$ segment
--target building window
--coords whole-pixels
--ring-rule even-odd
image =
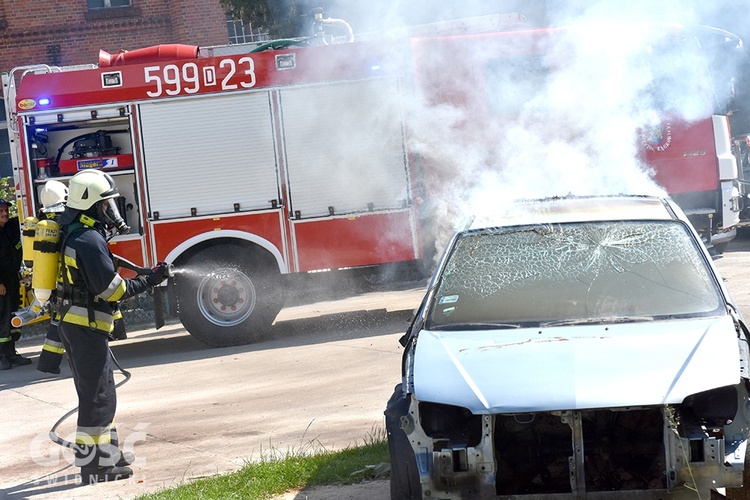
[[[127,7],[131,6],[131,0],[87,0],[88,8],[91,9],[111,8],[118,7]]]
[[[46,47],[46,51],[47,61],[48,65],[53,66],[61,66],[61,46],[56,44],[54,45],[50,45]]]
[[[227,25],[230,44],[238,44],[264,41],[268,40],[268,32],[261,29],[253,30],[251,24],[246,24],[239,20],[233,18],[229,15],[227,15]]]

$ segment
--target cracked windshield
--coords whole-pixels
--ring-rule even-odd
[[[669,222],[620,222],[530,226],[468,232],[459,238],[442,275],[429,316],[429,329],[444,329],[494,325],[502,327],[545,326],[594,322],[617,322],[670,317],[710,316],[721,306],[720,293],[706,268],[700,253],[691,241],[684,226]]]

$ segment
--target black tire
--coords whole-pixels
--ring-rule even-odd
[[[401,417],[408,414],[410,402],[410,397],[403,395],[402,384],[395,386],[394,392],[388,402],[385,412],[385,419],[390,459],[390,490],[391,500],[409,500],[422,498],[422,491],[416,462],[416,458],[408,438],[400,426]]]
[[[186,330],[197,339],[211,346],[220,347],[248,344],[263,339],[270,333],[271,325],[283,304],[282,280],[275,261],[265,250],[232,244],[224,244],[205,249],[192,256],[188,261],[177,266],[178,272],[175,282],[177,291],[179,317]]]

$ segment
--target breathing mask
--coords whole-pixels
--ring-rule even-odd
[[[121,235],[127,234],[130,230],[130,228],[123,219],[113,198],[110,198],[103,200],[99,203],[99,209],[101,216],[101,222],[109,231],[114,230]]]

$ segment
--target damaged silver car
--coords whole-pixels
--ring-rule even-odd
[[[747,329],[705,247],[681,210],[669,199],[640,196],[556,198],[518,203],[491,220],[476,219],[455,235],[447,247],[413,323],[401,341],[404,348],[402,378],[385,410],[391,461],[391,498],[453,499],[458,498],[652,498],[709,498],[712,489],[742,487],[750,419]]]

